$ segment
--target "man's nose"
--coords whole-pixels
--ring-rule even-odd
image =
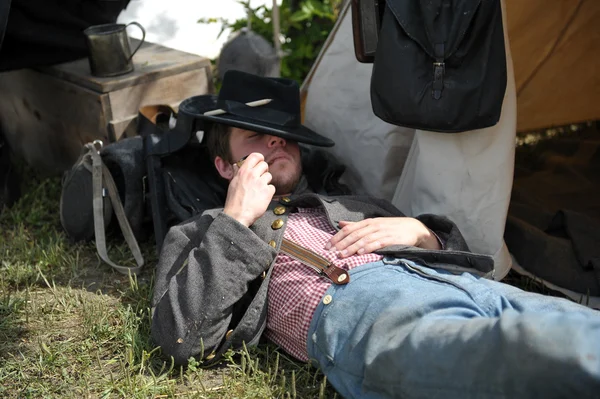
[[[286,140],[280,137],[276,136],[268,135],[264,135],[267,137],[267,141],[268,147],[272,147],[279,146],[284,147],[286,144]]]

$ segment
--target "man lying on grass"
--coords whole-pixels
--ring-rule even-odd
[[[224,208],[211,210],[171,229],[165,240],[158,266],[153,302],[152,336],[164,353],[184,365],[192,355],[214,363],[228,348],[257,344],[262,334],[299,360],[309,361],[321,368],[335,389],[345,398],[408,397],[412,398],[557,397],[598,397],[600,393],[600,313],[568,301],[526,292],[485,278],[493,269],[492,258],[470,252],[457,227],[445,217],[432,215],[406,217],[387,201],[361,196],[328,197],[313,193],[303,177],[298,142],[325,147],[334,143],[300,124],[298,86],[290,80],[258,77],[234,71],[226,73],[215,109],[224,109],[201,117],[212,126],[207,133],[207,142],[219,174],[230,182]],[[255,107],[244,104],[270,98],[271,102]],[[324,271],[319,272],[319,262],[324,261]]]

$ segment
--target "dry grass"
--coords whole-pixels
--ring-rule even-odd
[[[192,359],[187,367],[174,367],[150,341],[149,326],[153,271],[156,260],[152,246],[148,242],[143,249],[149,265],[137,279],[117,274],[98,260],[93,243],[71,243],[62,230],[57,210],[60,193],[60,180],[56,178],[40,178],[26,171],[24,194],[18,203],[0,214],[0,365],[0,398],[110,398],[114,397],[141,398],[306,398],[335,397],[335,393],[326,383],[324,377],[318,370],[294,361],[270,344],[230,353],[219,368],[206,369]],[[132,263],[124,246],[113,240],[110,254],[117,262]]]

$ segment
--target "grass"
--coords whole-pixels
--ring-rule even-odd
[[[60,178],[41,178],[24,169],[23,195],[17,203],[0,213],[0,397],[7,398],[332,398],[338,396],[319,371],[305,364],[296,362],[276,347],[266,344],[229,353],[219,367],[209,369],[192,359],[186,367],[175,367],[150,340],[150,302],[156,258],[151,240],[142,246],[147,262],[146,270],[137,277],[128,277],[117,273],[99,260],[93,243],[71,243],[62,229],[59,218]],[[134,265],[125,246],[118,240],[111,240],[110,257],[118,263]],[[511,274],[507,281],[528,290],[548,293],[538,282]]]
[[[194,359],[185,367],[175,367],[150,340],[150,302],[156,258],[150,239],[142,248],[148,261],[144,273],[132,278],[117,273],[99,260],[93,243],[72,243],[62,230],[59,217],[60,178],[41,178],[29,171],[25,171],[22,199],[0,214],[0,398],[319,398],[328,398],[337,396],[318,370],[290,358],[276,347],[266,344],[229,353],[219,367],[207,369]],[[134,265],[124,245],[118,245],[119,240],[111,240],[110,256],[118,263]]]

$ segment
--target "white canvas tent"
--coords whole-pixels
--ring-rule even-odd
[[[302,88],[305,95],[304,124],[335,140],[336,145],[331,151],[348,166],[347,183],[360,192],[389,199],[406,214],[413,216],[423,213],[436,213],[446,215],[458,224],[472,251],[492,255],[496,265],[495,279],[504,278],[511,266],[511,258],[503,240],[504,228],[512,185],[516,128],[516,93],[510,48],[507,37],[508,82],[500,122],[491,128],[457,134],[442,134],[393,126],[382,121],[373,114],[369,94],[371,64],[359,64],[354,56],[350,8],[346,6],[341,12],[338,22]]]

